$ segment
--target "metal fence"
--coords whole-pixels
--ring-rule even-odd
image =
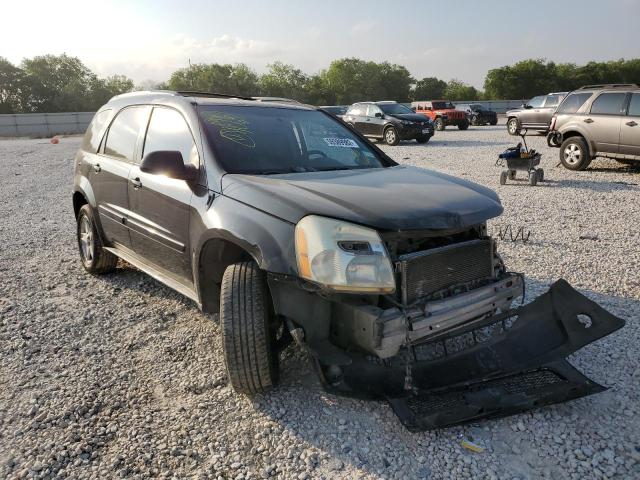
[[[70,112],[68,113],[46,113],[24,114],[4,114],[0,115],[0,137],[48,137],[63,134],[73,134],[84,133],[95,112]]]
[[[95,112],[70,112],[68,113],[46,113],[24,114],[0,114],[0,137],[50,137],[55,135],[84,133]],[[510,109],[519,107],[523,102],[522,100],[500,100],[498,101],[486,101],[452,102],[456,104],[472,103],[477,104],[501,114]]]

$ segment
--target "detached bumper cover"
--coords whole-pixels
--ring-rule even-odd
[[[318,362],[318,368],[327,389],[336,393],[371,398],[386,398],[407,428],[414,431],[436,428],[487,418],[509,415],[540,406],[569,400],[606,390],[588,379],[569,364],[564,358],[582,347],[621,328],[624,322],[578,292],[563,280],[559,280],[545,293],[527,305],[493,317],[463,325],[430,338],[427,343],[411,344],[394,357],[384,360],[370,356],[350,354],[350,363],[341,365],[341,374],[338,378]]]

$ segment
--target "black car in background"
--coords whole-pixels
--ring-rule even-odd
[[[380,101],[376,102],[361,102],[351,105],[342,119],[366,137],[382,140],[389,145],[397,145],[400,140],[415,140],[419,143],[427,143],[434,133],[434,124],[428,117],[414,112],[407,106],[391,101]]]
[[[491,125],[496,125],[498,121],[496,112],[485,108],[479,104],[457,104],[456,108],[465,112],[471,125],[478,126],[490,124]]]
[[[348,106],[320,106],[319,108],[334,116],[339,118],[342,119],[346,113],[348,108]]]

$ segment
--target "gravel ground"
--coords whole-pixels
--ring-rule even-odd
[[[78,259],[70,194],[72,159],[80,138],[64,138],[58,146],[43,140],[0,140],[0,341],[2,345],[0,387],[0,478],[53,478],[173,477],[180,478],[453,478],[525,479],[534,478],[640,478],[640,187],[639,171],[598,159],[586,172],[570,172],[557,166],[557,150],[547,149],[543,137],[528,140],[541,151],[548,182],[534,188],[521,183],[499,186],[495,155],[515,141],[499,126],[439,132],[427,146],[408,143],[385,149],[398,161],[459,175],[498,190],[505,207],[505,215],[489,224],[494,233],[508,225],[532,232],[528,243],[499,242],[510,269],[527,272],[529,299],[560,276],[628,322],[624,329],[581,350],[570,360],[593,379],[612,387],[606,393],[508,418],[418,434],[407,433],[385,403],[343,399],[324,393],[302,353],[291,347],[283,361],[281,386],[271,394],[251,399],[235,394],[226,384],[218,326],[191,302],[129,266],[121,265],[117,273],[97,278],[85,274]],[[484,446],[483,453],[473,453],[460,446],[464,438]]]

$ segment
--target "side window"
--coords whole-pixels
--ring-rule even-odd
[[[133,107],[128,107],[120,111],[110,126],[105,145],[104,154],[122,159],[133,162],[136,143],[140,129],[146,122],[148,118],[148,107],[144,106],[137,106]]]
[[[546,98],[545,107],[548,108],[556,107],[559,103],[560,97],[559,95],[548,95]]]
[[[546,98],[546,96],[539,96],[532,98],[528,103],[527,101],[527,105],[533,108],[540,108],[543,104]]]
[[[378,106],[374,105],[368,105],[366,115],[369,117],[375,117],[376,112],[377,113],[381,113],[382,112],[380,108]]]
[[[621,115],[621,111],[626,97],[626,93],[617,92],[615,93],[603,93],[594,100],[591,106],[591,114],[617,115]]]
[[[349,109],[349,113],[350,115],[359,116],[364,116],[366,111],[366,106],[364,105],[359,104],[353,106]]]
[[[631,97],[630,105],[629,106],[628,115],[633,116],[640,116],[640,93],[633,93]]]
[[[97,112],[94,116],[86,131],[81,148],[86,151],[92,153],[96,153],[100,145],[106,123],[110,117],[111,113],[111,108]]]
[[[190,163],[198,167],[199,163],[199,159],[197,149],[194,142],[193,137],[187,124],[182,115],[177,111],[170,108],[158,107],[154,107],[144,143],[143,156],[154,151],[180,151],[185,164]]]
[[[592,95],[592,93],[572,93],[566,97],[560,106],[557,111],[558,114],[569,114],[576,113]]]

